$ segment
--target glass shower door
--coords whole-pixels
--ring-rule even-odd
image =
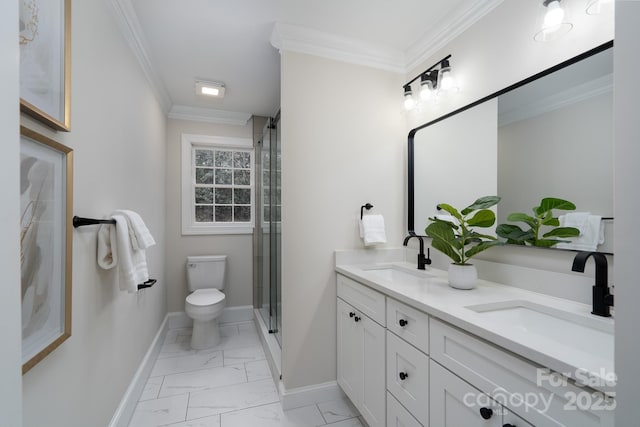
[[[281,178],[281,158],[280,154],[279,113],[275,118],[269,119],[263,131],[260,153],[261,184],[260,189],[260,207],[258,216],[260,237],[258,241],[260,255],[258,257],[258,279],[257,306],[265,324],[281,346],[281,233],[281,192],[280,188]]]

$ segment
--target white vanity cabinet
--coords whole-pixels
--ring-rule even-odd
[[[520,416],[532,425],[540,427],[552,426],[581,427],[612,427],[614,423],[614,412],[615,402],[604,394],[585,387],[579,387],[568,381],[548,381],[548,370],[525,359],[502,349],[437,319],[430,318],[430,354],[431,358],[468,383],[507,406],[506,410]],[[434,362],[431,363],[431,381],[434,381]],[[431,411],[435,417],[433,404]]]
[[[455,319],[445,322],[418,309],[421,305],[411,306],[411,298],[397,300],[393,290],[387,295],[385,286],[367,286],[338,273],[338,320],[337,363],[338,383],[371,427],[385,426],[406,427],[533,427],[614,427],[615,400],[600,392],[576,384],[527,359],[527,354],[516,354],[467,331]]]
[[[385,296],[350,279],[339,275],[338,280],[337,319],[337,382],[364,418],[370,427],[382,427],[386,425],[385,356]]]
[[[528,423],[502,406],[491,398],[435,362],[430,360],[430,426],[443,427],[533,427]]]

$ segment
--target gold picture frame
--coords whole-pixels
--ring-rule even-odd
[[[71,336],[72,256],[73,161],[73,150],[22,125],[20,145],[20,185],[21,213],[20,236],[22,329],[22,373],[27,372]]]
[[[71,65],[71,0],[19,0],[20,4],[19,30],[20,58],[20,108],[22,112],[57,130],[70,131]]]

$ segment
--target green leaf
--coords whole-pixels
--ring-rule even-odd
[[[576,228],[572,227],[558,227],[544,234],[543,237],[576,237],[580,235],[580,230]]]
[[[451,223],[443,221],[437,221],[427,226],[425,230],[426,234],[434,239],[439,239],[453,247],[453,248],[460,249],[462,246],[456,239]]]
[[[498,239],[494,236],[485,234],[478,233],[474,231],[472,231],[469,236],[474,239],[478,241],[482,241],[482,239],[496,240]]]
[[[444,210],[449,213],[461,222],[463,221],[461,214],[459,213],[457,209],[450,205],[445,203],[440,203],[442,204],[438,204],[438,207],[443,210]]]
[[[517,242],[520,244],[524,244],[524,242],[534,238],[534,233],[530,230],[526,231],[515,225],[507,224],[501,224],[496,228],[496,232],[498,236],[508,239],[507,243]]]
[[[502,245],[503,243],[499,241],[491,241],[487,242],[483,242],[475,246],[474,246],[467,251],[466,251],[465,255],[468,259],[481,252],[485,250],[495,246]]]
[[[466,222],[469,226],[484,227],[482,228],[491,227],[495,222],[495,215],[493,211],[487,209],[483,209],[474,214],[474,216]]]
[[[497,204],[502,198],[498,196],[486,196],[478,199],[472,204],[464,209],[463,208],[462,215],[466,215],[475,210],[482,209],[486,209]]]
[[[551,216],[549,216],[544,219],[543,220],[541,224],[544,225],[548,226],[552,226],[556,227],[560,225],[559,220],[558,218]]]
[[[534,242],[533,243],[534,246],[543,247],[551,247],[556,244],[561,242],[562,241],[551,239],[539,239]]]
[[[534,218],[526,214],[522,213],[511,213],[507,218],[508,221],[519,222],[524,222],[531,227],[535,229],[537,222],[536,218]]]
[[[431,244],[432,247],[448,256],[450,258],[456,263],[460,263],[460,255],[446,242],[442,240],[437,238],[433,238]]]
[[[566,200],[555,198],[543,198],[540,205],[538,209],[540,213],[545,212],[551,211],[552,209],[569,210],[575,210],[576,206],[571,202]]]

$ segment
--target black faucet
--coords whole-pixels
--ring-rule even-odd
[[[417,268],[421,270],[425,270],[425,266],[431,264],[431,260],[429,256],[429,248],[427,248],[427,256],[425,256],[424,249],[424,241],[422,237],[414,234],[410,234],[404,239],[403,246],[407,246],[409,241],[413,237],[419,238],[419,253],[417,257]]]
[[[593,306],[592,314],[610,318],[610,306],[613,306],[614,297],[610,293],[610,289],[608,286],[608,273],[607,260],[604,254],[597,252],[579,252],[575,257],[573,262],[572,271],[580,272],[584,272],[585,265],[588,258],[592,256],[595,262],[595,285],[592,290]]]

